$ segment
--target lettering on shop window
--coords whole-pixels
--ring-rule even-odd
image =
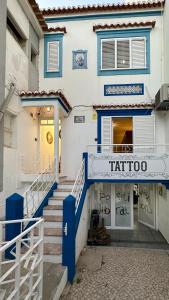
[[[141,172],[146,172],[148,168],[147,163],[146,161],[109,161],[109,162],[111,169],[112,172],[130,172],[138,172],[143,171]]]
[[[111,200],[111,198],[110,194],[102,192],[100,192],[100,201],[102,204],[105,200],[106,203],[107,200],[107,202]],[[104,213],[105,215],[109,215],[111,212],[110,208],[104,203],[104,204],[101,205],[100,213]]]

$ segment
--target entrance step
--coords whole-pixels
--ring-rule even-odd
[[[63,225],[62,222],[45,222],[44,224],[44,228],[62,228]]]
[[[62,222],[63,220],[63,216],[57,215],[59,216],[55,215],[46,215],[43,217],[45,222]]]
[[[62,253],[62,246],[61,244],[51,243],[44,243],[44,254],[47,255],[61,255]]]
[[[54,198],[56,196],[60,196],[65,198],[66,197],[71,193],[71,190],[66,192],[67,191],[62,190],[64,191],[55,191],[53,194]]]
[[[44,228],[44,236],[62,236],[62,228]],[[38,228],[35,228],[34,232],[35,236],[38,235]]]
[[[54,198],[53,200],[51,197],[51,201],[50,199],[48,203],[50,205],[63,205],[63,200],[65,199],[59,200]]]
[[[63,210],[52,210],[46,209],[48,210],[44,209],[43,214],[43,216],[63,216]]]
[[[59,184],[58,188],[61,189],[65,189],[72,190],[72,189],[74,185],[75,184]]]
[[[49,205],[45,207],[45,210],[63,210],[63,204],[61,205]]]

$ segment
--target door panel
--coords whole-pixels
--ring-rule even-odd
[[[138,218],[139,222],[151,228],[155,228],[155,223],[156,205],[156,199],[155,188],[153,184],[140,184],[139,187],[139,193],[138,212]]]
[[[130,184],[116,184],[115,187],[115,227],[118,228],[132,228],[133,226],[133,186]]]

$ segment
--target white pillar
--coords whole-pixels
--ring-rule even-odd
[[[59,180],[59,106],[57,101],[54,106],[54,156],[55,162],[56,178],[57,183]]]

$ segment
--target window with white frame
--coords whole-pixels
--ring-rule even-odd
[[[146,64],[146,38],[144,37],[133,37],[131,38],[124,38],[102,39],[101,42],[101,69],[104,70],[108,70],[139,69],[143,69],[147,67]]]
[[[58,72],[59,70],[59,41],[50,41],[52,42],[48,42],[47,63],[47,71],[50,72]]]
[[[15,120],[15,116],[11,115],[13,114],[5,113],[4,120],[4,146],[9,148],[13,148],[14,146],[14,132],[15,126],[14,122]]]

